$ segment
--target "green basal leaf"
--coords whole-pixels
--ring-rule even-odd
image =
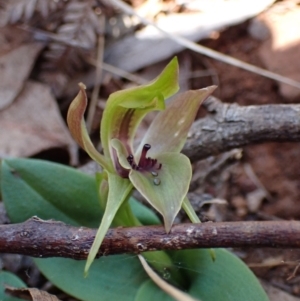
[[[73,137],[80,146],[88,153],[91,158],[99,164],[105,169],[112,171],[112,167],[109,158],[110,157],[106,158],[97,151],[90,139],[86,126],[84,118],[84,114],[87,106],[87,98],[85,90],[85,84],[79,83],[80,90],[76,98],[72,102],[69,108],[67,116],[67,120],[68,126]]]
[[[5,293],[5,285],[6,285],[17,288],[21,288],[26,287],[26,285],[23,281],[13,274],[9,272],[1,271],[0,272],[0,300],[3,301],[20,301],[24,299],[21,299],[17,298]]]
[[[128,197],[132,189],[132,185],[128,179],[124,179],[114,174],[108,173],[108,181],[109,187],[108,198],[104,214],[100,225],[95,238],[89,253],[84,271],[86,275],[90,267],[95,258],[103,240],[107,231],[111,225],[112,222],[118,210],[122,204]]]
[[[208,249],[198,249],[194,250],[188,250],[176,251],[172,257],[175,263],[183,267],[182,271],[190,283],[188,291],[191,295],[204,301],[252,301],[254,300],[265,301],[269,300],[256,277],[248,267],[236,256],[224,249],[214,249],[216,258],[214,262],[212,259]]]
[[[172,259],[167,252],[161,251],[150,251],[148,252],[143,252],[142,255],[147,261],[155,271],[157,273],[162,277],[165,277],[165,275],[168,275],[168,279],[166,278],[171,284],[176,286],[179,287],[185,287],[187,284],[186,280],[183,276],[181,272],[175,267],[174,267]]]
[[[170,252],[175,264],[190,285],[186,291],[192,296],[202,301],[252,301],[256,300],[263,301],[270,301],[257,279],[250,269],[237,257],[225,249],[213,249],[216,255],[216,261],[212,260],[208,249],[196,249],[194,250],[185,250]],[[175,300],[163,292],[151,281],[147,280],[139,289],[134,301],[147,301],[153,300],[168,301]],[[168,278],[167,274],[164,278]]]
[[[151,301],[155,300],[164,301],[174,301],[174,299],[162,290],[156,285],[152,282],[154,281],[148,279],[141,285],[135,297],[134,301]]]
[[[161,224],[161,222],[157,215],[151,210],[133,198],[130,198],[129,203],[133,212],[134,215],[140,220],[143,225],[156,225]]]
[[[37,259],[34,260],[41,272],[56,286],[77,299],[85,301],[110,301],[114,300],[133,301],[136,294],[141,284],[148,278],[141,266],[136,256],[124,255],[116,255],[99,258],[95,260],[89,271],[88,277],[84,278],[82,272],[85,266],[85,262],[61,258]]]
[[[137,127],[144,116],[149,112],[155,110],[161,110],[165,108],[165,98],[169,97],[178,91],[178,63],[177,58],[174,58],[166,67],[158,77],[148,84],[134,88],[116,92],[110,95],[105,108],[101,123],[101,140],[105,156],[109,156],[113,159],[113,151],[110,147],[110,141],[114,138],[120,139],[128,149],[128,152],[132,146],[132,141]]]
[[[163,275],[160,276],[149,264],[146,260],[143,255],[138,255],[140,261],[143,267],[147,274],[154,283],[161,289],[167,293],[176,300],[179,301],[200,301],[192,297],[187,293],[180,289],[180,284],[175,286],[165,280]],[[170,274],[170,278],[169,281],[174,279],[173,278]]]
[[[63,165],[40,160],[28,159],[7,159],[2,161],[2,165],[1,169],[2,179],[1,184],[5,206],[11,221],[16,223],[21,222],[35,215],[43,219],[53,218],[75,226],[80,225],[88,227],[98,227],[100,221],[103,213],[99,205],[97,188],[95,178],[82,173],[72,168],[67,167]]]
[[[195,119],[196,115],[201,104],[216,88],[216,85],[199,90],[183,92],[178,95],[169,103],[164,111],[158,113],[158,114],[151,124],[146,134],[143,139],[137,152],[137,156],[138,158],[144,144],[150,144],[151,148],[148,153],[149,156],[154,158],[159,154],[166,152],[180,152],[186,140],[190,128]]]
[[[166,232],[170,231],[173,222],[177,214],[181,207],[184,198],[187,194],[192,174],[192,170],[190,162],[188,158],[182,154],[176,153],[165,153],[157,156],[156,159],[161,164],[161,168],[156,173],[154,177],[152,172],[143,172],[136,170],[131,170],[129,176],[131,181],[135,187],[157,211],[161,213],[164,219],[164,223]]]

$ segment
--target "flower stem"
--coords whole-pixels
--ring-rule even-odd
[[[188,198],[186,197],[185,197],[183,202],[182,207],[188,216],[190,220],[194,223],[201,223],[201,222],[199,218],[196,214],[193,207],[192,206]],[[216,258],[215,253],[213,249],[209,249],[209,252],[212,260],[215,261]]]
[[[182,207],[188,216],[191,221],[191,222],[196,223],[201,223],[200,219],[199,218],[195,212],[194,209],[191,204],[188,198],[186,197],[185,197],[183,202]]]

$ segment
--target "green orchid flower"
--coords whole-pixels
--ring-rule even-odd
[[[105,211],[99,228],[89,254],[85,270],[87,272],[96,255],[106,233],[122,204],[128,199],[133,189],[137,189],[150,204],[162,215],[166,232],[169,232],[176,216],[186,198],[192,174],[191,164],[188,158],[180,152],[185,142],[189,129],[193,122],[199,107],[204,99],[208,97],[214,90],[214,86],[199,90],[185,92],[178,95],[166,106],[165,100],[178,91],[178,61],[175,57],[155,80],[146,85],[116,92],[110,95],[103,113],[100,131],[103,155],[96,150],[89,137],[84,120],[84,114],[87,104],[87,98],[84,85],[80,84],[80,92],[71,104],[68,112],[67,121],[72,135],[79,145],[97,162],[103,167],[104,172],[102,176],[108,184],[108,193],[101,193],[107,195]],[[132,148],[137,128],[146,114],[153,111],[159,111],[137,149]]]

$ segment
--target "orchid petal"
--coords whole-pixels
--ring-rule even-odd
[[[165,107],[165,99],[177,92],[178,88],[178,65],[177,58],[174,58],[167,66],[158,77],[148,84],[134,88],[116,92],[110,95],[104,111],[101,123],[101,140],[105,157],[110,155],[113,159],[113,150],[110,143],[113,138],[117,138],[122,141],[128,152],[128,153],[132,153],[132,144],[136,129],[145,115],[149,112],[155,110],[163,110]]]
[[[189,200],[187,196],[186,196],[182,204],[182,208],[186,213],[190,220],[191,221],[194,223],[201,223],[201,222],[194,209]]]
[[[166,232],[170,231],[173,222],[178,212],[187,193],[192,175],[192,168],[189,160],[185,155],[178,153],[165,153],[157,156],[156,159],[161,164],[161,168],[154,172],[143,172],[135,170],[131,170],[129,176],[132,183],[135,187],[156,210],[162,214],[164,221]]]
[[[111,144],[112,146],[116,151],[117,157],[119,162],[122,167],[129,170],[130,168],[131,170],[131,166],[127,160],[128,155],[129,155],[125,147],[119,139],[114,138],[114,139],[111,140]]]
[[[104,214],[102,218],[101,223],[97,232],[88,256],[84,271],[86,276],[89,269],[97,254],[105,235],[111,224],[118,210],[122,204],[126,199],[133,188],[132,185],[128,179],[124,179],[115,174],[108,173],[108,181],[109,187],[108,198]]]
[[[151,124],[138,149],[135,157],[138,157],[144,144],[150,144],[151,148],[148,153],[150,157],[156,157],[157,154],[165,152],[180,152],[186,140],[188,132],[195,118],[201,104],[216,88],[216,86],[211,86],[200,90],[188,91],[180,94],[170,102],[166,109],[158,114]]]
[[[116,172],[122,177],[124,178],[128,178],[129,172],[131,168],[131,166],[127,160],[128,155],[128,151],[124,145],[119,139],[115,138],[111,140],[112,151],[112,155],[111,155],[113,160]]]
[[[105,209],[108,197],[108,193],[109,189],[108,184],[108,174],[106,170],[101,171],[103,172],[97,172],[95,175],[97,185],[99,194],[99,202],[102,209],[104,211]]]
[[[90,157],[104,168],[110,170],[110,165],[106,158],[98,152],[92,143],[88,134],[84,118],[84,114],[87,106],[87,97],[85,91],[86,86],[81,83],[79,84],[80,90],[76,98],[72,102],[69,108],[67,116],[67,120],[68,126],[73,137],[78,144],[88,153]]]

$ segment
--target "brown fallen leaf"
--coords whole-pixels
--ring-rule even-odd
[[[59,299],[54,295],[52,295],[44,291],[34,288],[16,288],[5,285],[5,292],[15,297],[27,300],[38,301],[59,301]]]
[[[24,84],[28,77],[34,64],[36,58],[40,51],[43,47],[43,44],[39,43],[31,43],[29,44],[25,44],[5,54],[0,57],[1,76],[0,87],[0,111],[11,104],[22,89]]]
[[[27,157],[35,154],[43,150],[55,147],[68,147],[72,162],[72,152],[70,151],[75,145],[65,124],[60,114],[56,101],[50,92],[50,88],[46,85],[31,81],[25,83],[24,88],[12,104],[4,110],[0,111],[0,157]]]
[[[186,38],[190,41],[197,41],[209,37],[212,32],[218,31],[224,29],[224,27],[240,23],[258,14],[274,2],[273,0],[255,1],[249,1],[245,0],[239,1],[217,1],[218,10],[215,9],[216,1],[186,1],[188,6],[194,4],[193,10],[198,8],[198,12],[178,13],[165,15],[161,14],[155,18],[155,22],[158,27],[169,34],[168,38],[163,34],[151,25],[146,26],[132,35],[129,34],[117,40],[106,47],[105,54],[106,59],[105,62],[128,72],[133,72],[167,58],[189,46],[175,38],[179,36]],[[124,11],[133,15],[137,16],[135,11],[122,4],[123,2],[119,0],[111,0],[110,3]]]

